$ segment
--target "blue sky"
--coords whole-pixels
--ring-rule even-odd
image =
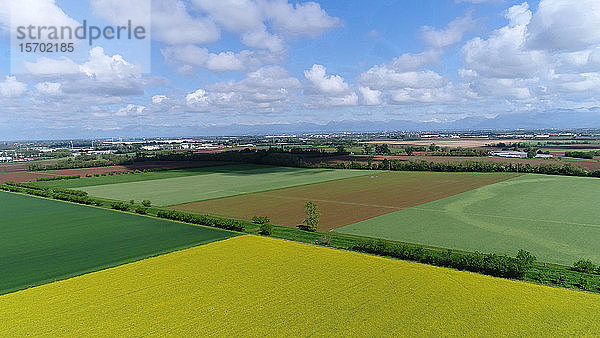
[[[69,138],[75,129],[78,135],[126,136],[131,129],[172,130],[180,125],[190,131],[195,127],[309,122],[324,124],[331,121],[354,120],[384,121],[394,119],[418,122],[449,122],[471,117],[491,118],[508,114],[554,111],[590,111],[597,108],[600,88],[600,4],[594,0],[571,1],[567,0],[516,1],[501,0],[351,1],[225,0],[11,0],[13,7],[0,9],[0,139],[22,138],[28,134]],[[97,40],[92,47],[79,43],[74,54],[28,54],[26,65],[13,49],[12,60],[19,65],[11,70],[10,18],[14,22],[50,25],[76,25],[86,20],[100,26],[119,25],[129,20],[151,28],[151,39],[137,42]],[[38,8],[44,17],[30,16],[30,8]],[[147,5],[149,15],[140,9]]]

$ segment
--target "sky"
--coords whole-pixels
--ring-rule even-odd
[[[492,118],[519,114],[553,112],[595,112],[600,102],[600,0],[550,0],[528,1],[490,0],[312,1],[252,0],[0,0],[8,3],[0,8],[0,139],[70,138],[76,136],[127,136],[134,129],[145,136],[157,136],[183,127],[187,131],[215,126],[282,124],[306,122],[324,124],[333,121],[402,121],[442,123],[472,118]],[[84,20],[100,27],[126,25],[128,21],[146,28],[146,39],[136,41],[99,39],[88,45],[87,41],[75,41],[73,53],[21,53],[15,40],[17,24],[78,27]]]

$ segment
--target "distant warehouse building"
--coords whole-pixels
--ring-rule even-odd
[[[493,151],[489,153],[493,156],[505,157],[510,158],[527,158],[527,154],[526,152],[514,151]]]
[[[510,158],[527,158],[527,153],[525,152],[513,151],[492,151],[489,155],[496,156]],[[553,158],[553,155],[547,154],[536,154],[535,158]]]

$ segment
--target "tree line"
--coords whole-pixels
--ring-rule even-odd
[[[493,254],[485,254],[477,252],[471,253],[467,253],[453,252],[450,250],[443,252],[429,249],[422,247],[413,246],[397,243],[388,243],[381,240],[364,240],[355,244],[352,249],[356,251],[414,261],[427,264],[474,272],[499,277],[515,279],[522,279],[535,262],[536,258],[528,252],[520,249],[518,253],[515,257]]]

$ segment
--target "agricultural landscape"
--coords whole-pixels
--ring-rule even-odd
[[[600,253],[596,246],[600,239],[599,204],[600,179],[594,171],[575,169],[566,163],[549,166],[540,158],[537,166],[516,167],[509,161],[491,165],[455,161],[445,167],[386,156],[365,164],[335,150],[229,149],[221,152],[168,151],[137,153],[132,163],[119,164],[120,157],[110,157],[104,167],[68,160],[53,161],[48,170],[26,166],[5,166],[0,194],[3,217],[0,245],[0,311],[9,325],[0,328],[1,335],[187,335],[191,332],[214,335],[366,335],[387,333],[429,335],[530,335],[534,326],[536,335],[585,335],[600,331]],[[487,312],[489,320],[481,321],[481,312]],[[328,159],[315,165],[314,158]]]
[[[600,337],[600,0],[4,0],[0,4],[0,338],[41,337],[538,337]]]

